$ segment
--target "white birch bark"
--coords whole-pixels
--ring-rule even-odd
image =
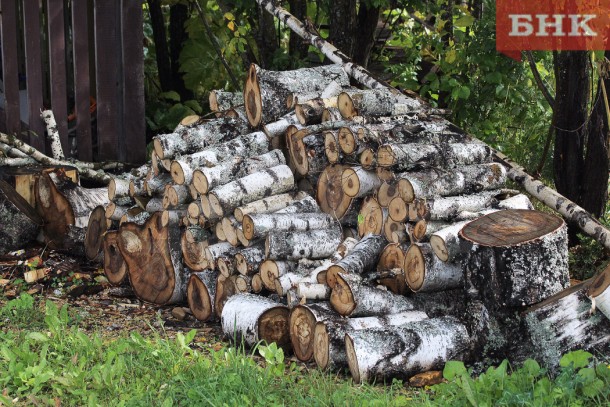
[[[289,232],[281,231],[268,233],[265,247],[267,258],[272,260],[285,259],[291,260],[304,259],[324,259],[329,257],[335,252],[336,248],[342,241],[342,234],[340,228],[331,228],[333,229],[315,230],[304,232]]]

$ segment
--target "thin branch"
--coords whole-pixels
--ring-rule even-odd
[[[539,72],[536,65],[533,55],[531,51],[524,51],[529,64],[531,70],[538,87],[540,89],[551,108],[555,107],[554,106],[554,99],[548,89],[543,82]]]
[[[240,89],[241,87],[239,83],[226,60],[223,54],[219,44],[210,27],[205,16],[204,12],[199,4],[198,0],[194,0],[193,3],[197,9],[200,17],[204,25],[207,34],[214,48],[227,72],[232,82],[235,89]]]

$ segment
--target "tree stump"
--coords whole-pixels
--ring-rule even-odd
[[[561,218],[550,214],[528,210],[508,210],[491,213],[466,225],[459,234],[466,246],[465,274],[466,286],[470,293],[480,297],[494,309],[509,306],[521,306],[535,304],[566,288],[569,284],[567,238],[567,226]]]

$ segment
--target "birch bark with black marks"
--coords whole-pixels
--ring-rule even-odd
[[[26,244],[36,239],[43,221],[36,211],[30,205],[14,188],[4,181],[0,180],[0,226],[0,253],[5,254],[12,251],[25,248]]]
[[[462,287],[464,282],[464,273],[461,263],[442,262],[433,252],[429,244],[418,244],[410,246],[405,255],[403,268],[406,276],[406,281],[410,289],[416,293],[420,292],[443,291]]]
[[[234,210],[234,217],[240,222],[242,222],[245,215],[253,213],[256,214],[272,213],[281,210],[298,201],[307,197],[308,195],[302,192],[295,193],[284,193],[270,196],[270,197],[254,201],[239,207]]]
[[[244,216],[243,221],[243,226],[244,234],[247,239],[253,239],[267,236],[272,231],[306,231],[320,229],[329,229],[338,224],[332,216],[324,213],[284,213],[258,214],[252,213]]]
[[[324,259],[329,257],[335,252],[336,248],[342,241],[342,233],[340,228],[336,227],[331,229],[315,230],[304,232],[288,232],[282,231],[269,233],[266,239],[265,248],[266,257],[272,260],[285,259],[289,260],[308,259]]]
[[[409,144],[385,144],[379,147],[377,151],[377,165],[384,167],[390,167],[395,171],[405,171],[428,167],[451,168],[458,166],[487,163],[491,162],[491,150],[487,145],[476,143],[424,144],[418,143],[411,143]]]
[[[392,116],[408,114],[421,109],[422,105],[419,101],[402,94],[391,92],[385,89],[370,89],[366,90],[357,90],[341,92],[338,96],[337,106],[343,117],[350,119],[356,116]]]
[[[209,94],[209,104],[211,112],[222,112],[230,109],[237,106],[243,105],[244,101],[242,92],[230,92],[222,90],[212,90]]]
[[[351,274],[360,275],[376,266],[380,255],[387,242],[383,236],[370,234],[362,238],[353,248],[349,253],[335,264],[329,267],[327,274],[327,283],[331,288],[335,287],[337,275],[342,274]]]

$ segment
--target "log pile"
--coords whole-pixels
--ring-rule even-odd
[[[84,252],[89,259],[102,259],[108,281],[119,286],[128,280],[140,300],[160,305],[186,303],[201,322],[219,320],[227,337],[252,347],[260,341],[275,342],[304,361],[313,360],[324,369],[349,369],[356,381],[404,379],[423,371],[441,369],[446,360],[487,361],[513,354],[522,357],[535,356],[542,338],[560,352],[584,346],[580,337],[567,342],[560,326],[541,331],[532,328],[553,313],[566,319],[565,301],[556,300],[569,285],[566,225],[560,218],[533,210],[528,197],[506,187],[507,168],[492,160],[492,150],[448,122],[440,112],[393,90],[350,88],[346,72],[338,64],[281,73],[251,66],[242,95],[216,91],[210,96],[216,119],[186,118],[172,133],[155,137],[152,160],[146,165],[112,179],[102,200],[96,190],[77,191],[88,202],[81,205],[55,175],[46,175],[39,180],[37,200],[44,206],[48,196],[62,196],[52,199],[54,216],[42,209],[47,237],[67,248],[68,224],[83,229]],[[610,327],[605,319],[590,329],[599,336],[601,347],[610,341]],[[589,300],[583,287],[569,306],[580,306]],[[594,292],[605,310],[604,290]],[[515,342],[523,347],[516,353]],[[61,224],[52,223],[61,215]]]

